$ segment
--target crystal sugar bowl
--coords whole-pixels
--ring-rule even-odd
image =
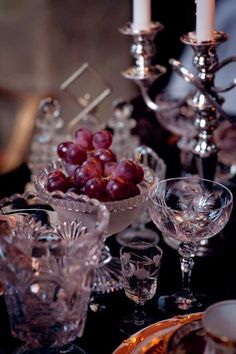
[[[39,202],[40,207],[32,206],[31,199],[21,195],[16,195],[7,200],[0,201],[0,278],[2,283],[13,336],[24,342],[23,348],[19,349],[18,353],[37,349],[37,353],[41,352],[39,348],[46,348],[48,353],[55,353],[53,348],[58,348],[58,353],[80,352],[76,345],[70,343],[83,334],[94,276],[101,255],[104,233],[107,228],[109,220],[109,213],[104,205],[85,196],[78,196],[78,201],[93,208],[95,223],[88,231],[82,220],[58,222],[57,213],[48,206],[48,210],[41,209],[42,201]],[[24,208],[15,210],[12,205],[18,206],[23,204]],[[44,215],[44,223],[38,219],[38,215]]]

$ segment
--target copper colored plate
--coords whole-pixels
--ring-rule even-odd
[[[151,325],[136,333],[123,342],[112,354],[164,354],[166,350],[169,339],[174,331],[182,325],[201,318],[203,313],[195,313],[182,316],[178,316],[165,320],[155,323]]]

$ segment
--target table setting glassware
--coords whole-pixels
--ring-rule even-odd
[[[0,242],[1,251],[0,260],[0,276],[4,291],[4,295],[10,322],[12,335],[21,340],[24,344],[16,349],[15,353],[35,352],[60,353],[85,353],[76,344],[72,343],[76,338],[82,336],[87,316],[88,307],[95,274],[101,255],[105,231],[109,221],[109,213],[104,205],[85,196],[78,196],[78,202],[85,203],[94,209],[94,225],[88,229],[81,219],[60,221],[57,214],[37,196],[27,193],[23,195],[14,195],[1,201],[0,228],[1,237]],[[44,215],[46,223],[42,223],[39,215]],[[39,206],[31,203],[35,198]],[[16,208],[23,205],[22,209]]]
[[[76,220],[78,217],[82,219],[85,224],[88,225],[88,229],[93,226],[95,221],[94,214],[94,208],[89,204],[81,202],[77,194],[72,191],[69,191],[65,193],[61,191],[48,192],[46,187],[47,181],[47,177],[49,173],[56,170],[65,171],[65,166],[63,162],[59,160],[51,163],[38,174],[35,178],[35,186],[37,193],[41,199],[45,201],[52,206],[52,208],[56,210],[61,220],[67,219],[72,220]],[[154,177],[152,173],[148,168],[144,168],[144,180],[139,184],[140,194],[126,199],[114,201],[104,202],[110,214],[110,219],[108,227],[106,231],[106,237],[113,235],[127,228],[132,222],[139,212],[142,205],[147,199],[149,190],[154,180]],[[119,257],[113,257],[110,252],[108,246],[104,244],[102,259],[97,270],[93,291],[100,293],[106,293],[123,288],[122,281],[120,261]]]
[[[159,297],[158,303],[161,310],[172,313],[178,313],[182,311],[199,310],[203,308],[204,296],[198,296],[191,291],[190,284],[192,271],[194,264],[194,258],[196,255],[198,242],[212,237],[219,233],[225,226],[229,219],[233,205],[233,196],[229,189],[220,183],[191,176],[187,177],[172,178],[155,183],[150,190],[149,197],[149,210],[152,220],[159,230],[169,237],[179,241],[178,252],[180,256],[181,271],[182,277],[182,286],[180,291],[174,294]]]
[[[158,286],[158,277],[161,264],[162,252],[161,248],[157,246],[155,242],[146,242],[144,237],[143,241],[130,242],[120,248],[120,254],[124,292],[127,297],[134,302],[135,306],[134,312],[123,318],[120,325],[120,330],[129,335],[146,326],[151,323],[151,318],[145,311],[145,305],[147,301],[153,298],[156,293]]]

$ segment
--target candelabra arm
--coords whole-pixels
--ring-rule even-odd
[[[174,59],[170,59],[169,62],[172,66],[174,70],[180,74],[183,77],[185,81],[189,82],[198,90],[203,94],[212,105],[220,114],[223,118],[231,122],[231,123],[235,123],[234,122],[230,116],[226,113],[222,107],[213,97],[206,89],[199,79],[196,77],[181,64],[178,60]]]
[[[236,87],[236,78],[234,78],[229,84],[224,87],[212,87],[212,90],[217,93],[220,93],[229,91],[235,87]],[[232,56],[223,60],[217,65],[213,71],[215,73],[220,70],[224,67],[231,63],[236,62],[236,56]]]
[[[152,100],[148,92],[150,86],[149,84],[144,82],[145,81],[136,81],[136,83],[139,87],[141,92],[142,97],[145,103],[152,111],[159,112],[165,112],[170,111],[170,107],[168,102],[162,102],[162,104],[160,105],[156,103],[156,102]],[[183,98],[179,100],[178,105],[179,107],[185,103],[188,96],[188,95]]]

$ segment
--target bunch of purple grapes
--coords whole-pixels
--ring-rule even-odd
[[[141,194],[138,185],[144,178],[144,172],[142,167],[137,163],[131,160],[123,160],[118,162],[116,156],[110,148],[112,141],[112,134],[107,130],[103,130],[93,133],[88,128],[79,128],[75,134],[75,141],[66,141],[59,144],[57,148],[58,156],[65,162],[65,173],[60,170],[55,170],[49,173],[47,181],[47,190],[50,192],[57,190],[64,192],[71,191],[78,194],[85,194],[91,198],[95,198],[101,201],[110,201],[126,199]]]

